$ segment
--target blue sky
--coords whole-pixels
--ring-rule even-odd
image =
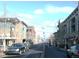
[[[57,31],[57,23],[59,20],[60,18],[61,21],[65,20],[68,16],[77,6],[77,2],[73,1],[7,1],[6,4],[6,10],[8,15],[11,16],[17,16],[20,20],[24,21],[27,25],[30,25],[35,26],[36,29],[39,34],[42,34],[42,32],[45,32],[47,36],[51,33],[53,33]],[[4,6],[4,2],[0,1],[0,16],[2,16],[4,11],[3,6]]]

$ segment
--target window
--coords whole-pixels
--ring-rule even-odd
[[[3,45],[3,41],[4,40],[0,39],[0,45]]]
[[[75,22],[75,18],[76,17],[72,18],[71,23],[74,24]]]
[[[78,22],[78,32],[79,30],[79,20]]]
[[[27,31],[28,33],[28,28]]]
[[[75,25],[72,25],[71,28],[72,30],[70,31],[75,32]]]
[[[71,32],[75,32],[75,18],[76,17],[72,18],[71,23]]]

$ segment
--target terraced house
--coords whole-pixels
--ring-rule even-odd
[[[12,44],[18,42],[16,43],[21,42],[22,44],[24,38],[25,40],[27,36],[26,37],[27,26],[24,22],[19,20],[18,18],[14,17],[5,17],[7,18],[4,17],[0,17],[0,46],[4,48],[5,51],[6,46],[10,46]]]
[[[33,42],[34,45],[36,42],[36,32],[34,27],[32,26],[28,26],[27,29],[27,39]]]

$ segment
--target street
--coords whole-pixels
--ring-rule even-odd
[[[34,45],[30,50],[26,52],[21,55],[7,55],[2,58],[67,58],[68,57],[66,51],[60,49],[52,46],[48,47],[50,46],[43,44],[36,44],[38,45]],[[45,45],[45,50],[43,50],[44,47],[42,46]],[[44,53],[44,54],[43,55],[43,53]]]
[[[18,54],[14,55],[6,55],[2,58],[42,58],[43,56],[42,57],[43,53],[43,46],[42,45],[44,44],[35,44],[37,45],[33,45],[29,51],[27,51],[21,55],[16,55]]]
[[[30,50],[26,52],[21,55],[15,54],[17,55],[6,55],[2,58],[27,58],[32,57],[36,58],[36,57],[40,58],[41,56],[42,51],[40,51]]]
[[[67,51],[61,49],[56,47],[50,46],[47,44],[43,44],[45,43],[33,46],[36,47],[32,49],[38,50],[42,50],[44,52],[44,57],[45,58],[67,58],[68,56],[67,55]],[[45,47],[44,51],[43,50],[44,47],[42,46],[45,45]]]
[[[54,47],[53,46],[49,47],[46,46],[45,49],[45,58],[68,58],[67,53],[67,52],[61,49]]]
[[[35,2],[29,1],[1,1],[0,4],[0,58],[79,58],[79,1],[66,1],[68,2],[62,1],[33,1]]]

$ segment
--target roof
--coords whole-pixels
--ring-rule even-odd
[[[74,16],[74,12],[75,14],[78,9],[78,5],[71,14],[61,23],[65,23],[73,14]]]
[[[19,21],[19,19],[15,17],[14,18],[8,17],[4,18],[6,17],[0,17],[0,22],[10,22],[14,24],[18,23]]]
[[[21,21],[26,27],[27,27],[27,24],[25,22]]]

